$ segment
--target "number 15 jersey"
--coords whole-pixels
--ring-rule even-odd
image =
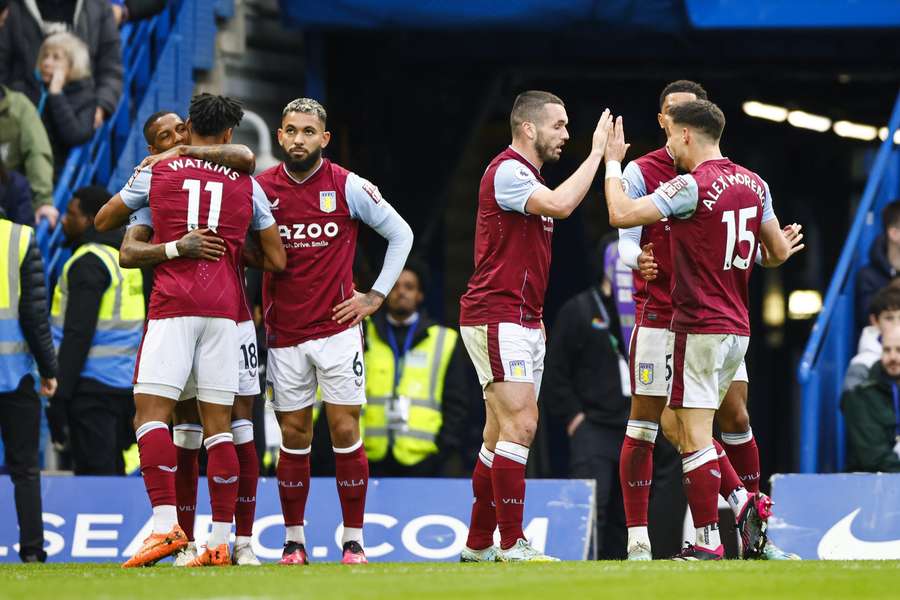
[[[768,187],[760,176],[724,158],[702,162],[691,174],[678,176],[663,184],[650,196],[664,217],[672,217],[670,237],[673,263],[672,303],[674,311],[671,329],[676,332],[718,334],[750,335],[748,307],[748,286],[758,247],[760,225],[774,217]]]
[[[265,194],[253,178],[234,169],[206,161],[181,157],[161,161],[152,167],[140,170],[119,193],[127,207],[136,210],[149,205],[151,209],[155,244],[176,241],[192,229],[209,228],[225,241],[226,252],[218,261],[178,258],[158,264],[154,270],[154,283],[148,315],[150,320],[184,316],[218,317],[239,321],[241,314],[243,275],[241,255],[248,229],[260,230],[272,226],[274,222]]]

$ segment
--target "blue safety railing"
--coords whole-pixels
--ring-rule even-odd
[[[122,96],[114,113],[96,132],[91,141],[72,150],[55,186],[54,203],[61,213],[65,212],[73,191],[85,185],[99,184],[117,192],[146,153],[142,129],[143,122],[151,113],[164,109],[184,114],[194,88],[194,69],[207,70],[214,65],[215,15],[227,16],[233,9],[233,0],[180,0],[169,4],[163,12],[150,19],[124,26],[121,32],[124,78]],[[61,226],[51,230],[46,220],[38,226],[37,237],[49,283],[54,283],[70,253],[63,245],[64,238]]]
[[[800,363],[798,374],[801,390],[801,402],[799,471],[805,473],[841,471],[845,463],[845,431],[840,409],[841,393],[845,371],[857,347],[854,298],[856,273],[867,263],[870,246],[881,231],[880,213],[884,205],[900,195],[900,149],[893,141],[894,134],[900,126],[900,94],[898,94],[889,124],[889,134],[878,150],[857,212],[827,291],[822,312],[818,316]]]

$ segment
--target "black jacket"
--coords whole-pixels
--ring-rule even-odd
[[[90,140],[94,132],[94,114],[98,104],[93,79],[88,78],[67,83],[60,94],[47,94],[42,114],[42,119],[54,152],[54,164],[55,174],[58,178],[71,148],[82,144]]]
[[[472,395],[472,377],[467,369],[467,364],[462,343],[459,339],[454,348],[446,373],[442,398],[442,425],[437,441],[441,461],[448,459],[452,454],[467,451],[466,445],[469,437],[470,403]],[[422,312],[416,324],[411,348],[414,348],[429,336],[428,328],[438,323]],[[385,311],[380,311],[372,317],[376,331],[381,340],[387,343],[387,329],[390,325],[387,320]],[[395,336],[397,340],[404,340],[407,334],[407,327],[395,327]]]
[[[858,330],[868,324],[869,304],[873,296],[899,274],[888,261],[885,237],[881,235],[873,241],[869,251],[869,263],[858,271],[856,280],[855,301],[856,323]]]
[[[92,253],[88,253],[76,260],[70,267],[68,273],[68,301],[64,318],[63,336],[59,350],[59,366],[58,389],[54,400],[68,401],[76,392],[87,394],[103,394],[122,393],[123,389],[110,387],[96,380],[81,377],[81,373],[91,347],[99,316],[101,300],[111,282],[109,273],[103,262]],[[123,233],[121,229],[99,234],[92,228],[85,233],[82,243],[94,242],[107,245],[118,250],[122,241]]]
[[[86,43],[90,56],[92,75],[96,84],[97,103],[110,115],[114,112],[122,92],[123,72],[119,34],[109,0],[70,0],[75,5],[73,33]],[[6,25],[0,29],[0,83],[22,92],[37,106],[40,96],[40,82],[33,76],[39,50],[45,35],[36,0],[11,0]]]
[[[49,322],[48,298],[42,259],[34,236],[32,235],[26,255],[20,269],[20,279],[21,293],[19,303],[19,322],[26,342],[37,364],[40,375],[46,378],[57,377],[57,361],[52,339]]]
[[[881,361],[877,361],[870,370],[868,379],[853,389],[844,393],[841,402],[841,408],[844,415],[848,442],[847,463],[847,471],[886,472],[900,472],[900,457],[893,450],[896,440],[896,428],[899,417],[894,411],[892,387],[898,385],[884,371]]]
[[[580,412],[584,412],[587,420],[602,426],[625,427],[630,409],[630,399],[622,394],[619,360],[625,356],[618,316],[612,299],[604,296],[594,287],[578,294],[566,302],[560,310],[554,326],[550,331],[549,342],[541,391],[541,402],[544,408],[567,423]],[[597,304],[598,297],[602,303],[603,309]]]

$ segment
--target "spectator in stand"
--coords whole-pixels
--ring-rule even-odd
[[[142,335],[145,313],[142,275],[139,269],[120,268],[118,251],[124,234],[121,229],[99,234],[93,226],[93,218],[111,196],[105,188],[94,185],[75,191],[62,222],[67,241],[75,251],[64,266],[53,296],[51,315],[54,342],[58,347],[59,385],[47,411],[53,442],[64,446],[67,438],[65,425],[68,421],[75,475],[124,475],[123,451],[135,441],[131,425],[134,414],[132,383],[135,361]]]
[[[8,22],[0,31],[0,83],[25,93],[35,105],[39,104],[41,93],[39,79],[35,77],[33,69],[38,57],[39,49],[45,37],[58,32],[71,32],[84,41],[88,48],[91,66],[96,88],[97,104],[94,115],[94,128],[98,127],[115,110],[122,92],[123,71],[118,28],[109,0],[10,0]]]
[[[857,330],[862,328],[868,323],[868,311],[872,297],[883,288],[900,273],[900,200],[894,200],[885,206],[882,213],[883,234],[872,243],[869,253],[869,263],[858,271],[856,282],[856,294],[855,301]]]
[[[881,338],[887,329],[894,327],[900,327],[900,280],[896,280],[881,290],[872,298],[869,309],[869,325],[863,329],[859,339],[858,348],[858,353],[851,361],[846,373],[843,388],[847,392],[862,383],[868,378],[870,369],[881,357],[882,349]]]
[[[91,140],[94,130],[94,119],[97,101],[93,80],[90,75],[90,63],[86,45],[77,37],[72,34],[63,32],[49,35],[40,47],[36,69],[41,81],[41,95],[38,105],[38,111],[41,115],[54,152],[55,173],[58,177],[64,165],[70,149]]]
[[[9,12],[8,4],[8,0],[0,0],[0,28],[3,28],[6,22]]]
[[[0,156],[8,169],[22,172],[26,177],[32,190],[34,210],[34,221],[38,222],[45,217],[49,220],[51,227],[55,227],[59,214],[53,203],[53,157],[47,133],[34,105],[22,94],[0,85]]]
[[[149,18],[163,11],[166,5],[166,0],[111,0],[111,5],[116,21],[119,26],[128,21],[136,21]]]
[[[32,193],[26,178],[16,171],[10,171],[5,168],[2,160],[0,160],[0,208],[9,220],[15,223],[26,225],[31,225],[34,221],[34,215],[32,205]]]
[[[854,389],[844,393],[841,406],[844,415],[848,441],[847,466],[848,471],[880,472],[900,472],[900,327],[894,326],[887,329],[883,334],[881,359],[873,365],[866,380]]]

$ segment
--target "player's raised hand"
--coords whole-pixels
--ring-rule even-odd
[[[354,289],[353,296],[337,305],[333,309],[333,315],[332,319],[340,323],[347,323],[349,329],[359,324],[363,319],[377,311],[385,299],[381,294],[373,290],[364,294]]]
[[[615,161],[622,162],[630,145],[625,142],[624,130],[622,116],[616,117],[612,132],[607,142],[605,154],[605,158],[606,162]]]
[[[795,254],[801,251],[805,248],[805,244],[801,243],[804,237],[801,231],[803,226],[793,222],[792,224],[785,226],[782,231],[790,247],[788,256],[789,258]]]
[[[651,242],[642,246],[642,251],[638,258],[638,265],[640,273],[643,279],[647,281],[651,281],[657,278],[658,274],[658,265],[653,254],[653,250],[654,244]]]
[[[601,157],[605,150],[611,129],[612,123],[612,116],[608,108],[603,111],[592,137],[592,152],[599,152]]]
[[[226,246],[224,241],[208,228],[202,228],[193,230],[183,236],[176,243],[179,255],[183,257],[215,261],[219,260],[226,250]]]

